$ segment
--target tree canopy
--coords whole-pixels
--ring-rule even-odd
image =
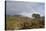
[[[34,14],[36,13],[32,14],[32,17],[35,18],[40,18],[40,14]]]

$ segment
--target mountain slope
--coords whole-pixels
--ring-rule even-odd
[[[21,29],[27,29],[38,28],[44,28],[44,22],[43,21],[45,20],[41,21],[40,19],[34,19],[27,17],[20,16],[16,15],[17,16],[6,16],[6,30],[10,30]]]

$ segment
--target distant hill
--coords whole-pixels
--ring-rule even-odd
[[[13,16],[6,16],[6,19],[7,17],[9,21],[12,20],[19,21],[31,21],[33,19],[31,18],[19,15],[15,15]],[[10,20],[9,20],[9,19],[10,19]]]

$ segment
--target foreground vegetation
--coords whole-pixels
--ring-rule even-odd
[[[40,28],[44,28],[44,24],[45,26],[44,21],[44,16],[40,17],[40,15],[38,14],[34,14],[32,15],[33,19],[28,17],[18,16],[6,16],[6,30],[16,30],[25,29],[29,29]]]

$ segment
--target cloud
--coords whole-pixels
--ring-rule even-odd
[[[6,14],[9,15],[18,15],[16,14],[26,16],[31,16],[33,12],[34,13],[38,13],[42,16],[44,16],[44,11],[45,13],[44,9],[45,11],[44,7],[44,3],[31,2],[25,2],[13,1],[7,1],[6,10]]]

